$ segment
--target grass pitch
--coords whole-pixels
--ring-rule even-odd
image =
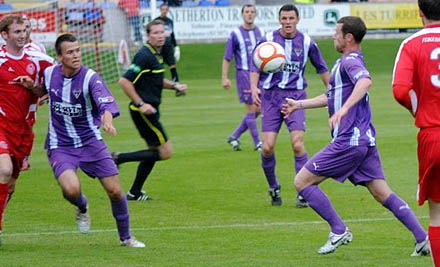
[[[5,213],[0,262],[0,266],[289,266],[433,266],[429,257],[416,258],[410,257],[414,244],[413,236],[393,216],[390,212],[374,201],[364,187],[353,187],[350,183],[340,184],[328,179],[321,186],[354,234],[353,243],[339,248],[335,253],[323,256],[317,254],[317,249],[326,242],[329,229],[328,225],[310,209],[295,209],[295,194],[292,183],[294,175],[293,157],[287,132],[284,127],[279,136],[276,150],[277,174],[282,186],[283,207],[272,207],[267,192],[267,184],[260,166],[260,155],[254,151],[250,135],[246,132],[241,139],[243,151],[234,153],[225,140],[245,114],[244,107],[238,104],[235,89],[226,91],[221,88],[221,63],[224,44],[199,44],[195,45],[182,45],[182,59],[178,69],[182,82],[187,82],[190,88],[186,97],[176,98],[172,91],[165,91],[161,108],[162,120],[174,146],[174,155],[170,160],[157,163],[144,188],[154,197],[155,201],[141,202],[129,202],[132,234],[147,244],[147,249],[120,248],[108,198],[97,181],[90,179],[80,172],[83,191],[89,201],[93,230],[87,235],[78,233],[74,220],[74,208],[63,198],[49,166],[43,147],[47,126],[47,105],[40,108],[36,127],[36,141],[31,160],[32,170],[22,173],[17,185],[17,189]],[[392,189],[411,206],[425,228],[428,223],[426,206],[417,207],[415,196],[417,184],[416,130],[409,114],[393,100],[391,86],[391,76],[394,59],[400,40],[366,40],[363,45],[367,66],[372,74],[373,86],[369,93],[377,135],[377,142],[387,179]],[[122,114],[115,122],[118,132],[116,137],[104,136],[111,151],[129,151],[146,147],[132,124],[127,110],[128,100],[116,84],[110,84],[111,88],[119,102]],[[326,109],[307,110],[306,146],[310,157],[330,141]],[[120,168],[120,179],[125,192],[131,187],[137,164],[128,162]],[[318,75],[313,74],[314,70],[308,66],[309,96],[320,94],[324,90]],[[330,67],[339,55],[333,49],[332,41],[320,41],[320,46]]]

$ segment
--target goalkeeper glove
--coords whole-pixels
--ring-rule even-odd
[[[178,62],[180,58],[180,47],[178,46],[177,45],[174,49],[174,53],[175,61]]]

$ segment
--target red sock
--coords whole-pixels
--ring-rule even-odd
[[[440,226],[429,226],[428,231],[428,235],[430,243],[431,249],[431,254],[434,262],[434,266],[440,267]]]
[[[8,197],[8,193],[9,189],[8,184],[4,184],[0,183],[0,232],[2,229],[2,221],[3,215],[6,205]]]

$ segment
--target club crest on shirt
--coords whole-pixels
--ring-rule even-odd
[[[28,74],[33,75],[35,71],[35,66],[33,64],[29,64],[26,66],[26,70]]]
[[[82,90],[80,89],[72,89],[72,92],[76,99],[78,99],[80,95]]]
[[[303,49],[301,48],[295,48],[294,51],[297,57],[300,57],[301,53],[302,55]]]
[[[4,149],[8,149],[8,144],[4,141],[0,141],[0,148]]]

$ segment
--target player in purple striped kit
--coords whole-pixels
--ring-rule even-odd
[[[250,70],[252,63],[252,53],[256,45],[264,34],[264,31],[255,25],[254,22],[256,15],[256,9],[254,5],[246,4],[242,8],[243,25],[233,30],[226,44],[226,48],[222,65],[222,84],[225,89],[229,90],[231,86],[231,82],[228,78],[228,74],[231,60],[235,58],[236,78],[237,91],[240,103],[246,104],[247,113],[232,134],[228,137],[227,142],[232,146],[235,151],[241,151],[239,138],[248,128],[252,137],[255,150],[261,151],[262,145],[259,138],[256,118],[257,118],[260,111],[259,107],[253,103],[250,84]]]
[[[76,172],[78,168],[92,178],[98,178],[110,198],[113,215],[116,221],[121,246],[136,247],[145,247],[145,245],[130,235],[129,214],[126,197],[121,188],[118,177],[118,170],[103,139],[99,128],[102,124],[104,131],[111,135],[116,135],[116,130],[112,124],[113,117],[119,116],[119,109],[114,98],[100,76],[94,71],[81,65],[81,51],[77,38],[70,34],[63,34],[56,39],[55,47],[60,64],[46,69],[44,75],[44,83],[39,95],[48,92],[49,100],[50,114],[48,132],[45,148],[55,176],[62,190],[64,198],[76,207],[76,220],[80,232],[87,233],[90,228],[90,219],[87,200],[81,191],[81,186]]]
[[[304,145],[305,121],[305,112],[302,110],[284,120],[281,109],[286,97],[297,99],[305,99],[307,83],[305,77],[305,67],[309,58],[326,87],[330,78],[327,66],[316,43],[307,35],[298,31],[296,27],[299,21],[298,9],[292,3],[281,6],[279,13],[279,20],[281,28],[265,35],[260,42],[273,41],[284,47],[287,61],[282,70],[273,74],[262,73],[253,63],[251,70],[251,83],[253,102],[261,106],[263,146],[261,157],[262,165],[269,187],[272,205],[282,205],[280,187],[275,172],[276,161],[274,151],[276,140],[281,126],[284,121],[290,133],[292,147],[295,157],[294,164],[297,173],[307,161],[308,157]],[[297,200],[297,207],[307,207],[307,203],[298,195]]]
[[[325,193],[317,185],[330,177],[341,183],[347,179],[355,185],[361,185],[366,186],[375,199],[394,214],[412,233],[416,240],[416,245],[412,256],[426,255],[430,253],[427,235],[407,203],[391,191],[385,179],[376,145],[375,130],[371,120],[368,91],[372,83],[370,75],[366,68],[361,50],[361,42],[366,32],[366,26],[360,18],[348,16],[338,20],[335,33],[333,37],[336,50],[342,54],[341,58],[337,60],[332,69],[329,87],[326,93],[310,99],[300,100],[288,99],[283,108],[283,113],[287,117],[303,109],[328,106],[329,122],[332,138],[331,143],[311,158],[295,177],[294,186],[299,193],[308,203],[311,208],[330,224],[331,230],[327,241],[317,252],[321,254],[333,253],[335,249],[352,241],[353,235],[336,212]]]

